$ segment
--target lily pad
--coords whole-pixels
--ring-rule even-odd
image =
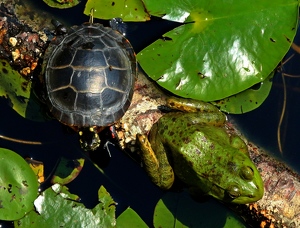
[[[165,194],[163,198],[157,203],[154,214],[154,227],[169,227],[172,223],[174,228],[179,227],[213,227],[236,228],[241,228],[246,227],[242,220],[233,213],[229,211],[225,206],[220,204],[214,200],[206,201],[208,202],[199,203],[191,199],[187,192],[180,193],[169,193]],[[218,219],[215,217],[218,216]]]
[[[49,6],[55,8],[63,9],[66,8],[70,8],[75,6],[81,2],[78,0],[42,0]]]
[[[0,95],[6,98],[13,109],[20,115],[25,118],[30,119],[36,121],[44,121],[45,119],[40,109],[40,106],[35,97],[31,92],[31,82],[20,75],[18,71],[13,70],[9,64],[6,60],[0,60]]]
[[[129,208],[127,208],[117,219],[117,228],[125,228],[129,227],[142,228],[147,228],[148,226],[146,224],[133,209]]]
[[[265,100],[268,96],[271,90],[272,86],[272,80],[274,73],[273,71],[272,74],[266,79],[264,81],[257,84],[246,90],[239,93],[223,99],[218,101],[213,102],[211,103],[219,107],[221,111],[232,114],[240,114],[248,112],[253,110],[259,107]]]
[[[95,208],[91,209],[88,209],[81,203],[74,201],[74,195],[64,190],[64,192],[57,192],[57,190],[62,188],[57,184],[42,193],[35,201],[36,211],[38,212],[33,211],[23,218],[21,220],[15,221],[15,227],[88,227],[114,227],[116,223],[114,215],[115,213],[115,203],[103,186],[100,187],[101,195],[98,200],[102,203],[97,204]]]
[[[59,162],[51,181],[53,184],[56,183],[63,185],[70,183],[72,181],[78,176],[82,169],[84,164],[85,160],[82,158],[74,160],[69,160],[65,158],[62,157]]]
[[[22,218],[25,214],[34,209],[34,205],[33,203],[36,198],[38,194],[38,184],[36,176],[27,163],[23,158],[16,153],[8,149],[0,148],[0,174],[1,172],[0,181],[0,220],[14,220]]]
[[[298,0],[272,0],[260,1],[256,0],[242,1],[235,0],[230,2],[223,0],[206,1],[202,0],[189,0],[183,1],[165,0],[162,8],[161,0],[145,0],[146,8],[151,15],[161,16],[165,19],[184,23],[184,24],[163,35],[163,39],[158,40],[137,54],[137,58],[144,71],[161,86],[175,94],[184,97],[207,101],[219,100],[245,90],[262,81],[272,72],[288,50],[296,33],[298,13]]]
[[[96,18],[103,19],[122,18],[123,21],[145,21],[150,19],[150,15],[145,10],[143,2],[139,0],[113,0],[115,1],[107,0],[88,0],[85,7],[84,12],[84,14],[89,15],[90,15],[91,9],[95,9],[94,10],[93,16]]]

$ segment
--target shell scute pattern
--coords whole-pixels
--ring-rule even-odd
[[[79,127],[98,126],[107,126],[121,118],[128,108],[132,99],[134,82],[136,77],[136,62],[134,52],[130,44],[125,37],[110,28],[104,27],[100,24],[82,24],[84,25],[72,27],[72,32],[62,39],[60,43],[53,48],[53,52],[49,57],[45,72],[45,82],[48,98],[47,102],[54,117],[66,125]]]

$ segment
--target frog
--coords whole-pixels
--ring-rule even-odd
[[[162,116],[152,127],[148,134],[137,134],[136,141],[140,152],[139,152],[143,166],[150,177],[153,183],[162,189],[167,190],[171,188],[176,177],[188,187],[193,196],[202,195],[209,195],[222,202],[238,204],[246,204],[255,202],[261,199],[264,193],[264,187],[262,178],[257,168],[250,158],[246,143],[236,134],[228,130],[226,115],[215,106],[210,103],[191,99],[173,97],[169,97],[166,102],[166,107],[171,110]]]

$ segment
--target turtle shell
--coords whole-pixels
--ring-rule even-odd
[[[106,126],[110,125],[121,118],[128,108],[131,102],[134,84],[137,72],[137,65],[134,51],[131,45],[127,39],[117,31],[96,23],[92,24],[86,23],[80,26],[73,26],[70,31],[58,44],[54,42],[50,44],[49,49],[51,51],[47,58],[45,65],[44,81],[46,90],[46,101],[53,116],[66,125],[73,127]]]

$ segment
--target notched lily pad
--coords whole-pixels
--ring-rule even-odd
[[[14,220],[22,218],[23,216],[34,208],[34,204],[33,203],[36,198],[38,194],[38,184],[36,176],[27,163],[23,158],[16,153],[8,149],[0,148],[0,211],[0,220]]]
[[[268,96],[271,90],[272,86],[272,80],[274,73],[274,71],[267,79],[262,82],[258,83],[246,90],[239,93],[223,99],[218,101],[212,102],[214,104],[219,107],[221,111],[232,114],[240,114],[248,112],[253,110],[259,107],[265,100]]]
[[[197,0],[176,1],[166,0],[162,8],[160,0],[144,0],[147,9],[153,16],[161,16],[165,19],[186,23],[163,35],[164,39],[158,40],[137,54],[137,58],[144,71],[161,86],[173,93],[182,97],[191,98],[206,101],[219,100],[245,90],[262,81],[272,72],[288,50],[296,32],[298,13],[298,0],[277,0],[259,1],[255,0],[243,1],[234,0],[230,2],[223,0],[215,0],[211,1]]]
[[[142,1],[138,0],[113,0],[115,1],[107,0],[100,0],[102,1],[94,0],[88,0],[85,7],[84,12],[84,14],[89,15],[90,15],[91,10],[93,7],[94,11],[93,16],[96,18],[103,19],[122,18],[123,21],[145,21],[150,19],[150,16],[145,9]]]

